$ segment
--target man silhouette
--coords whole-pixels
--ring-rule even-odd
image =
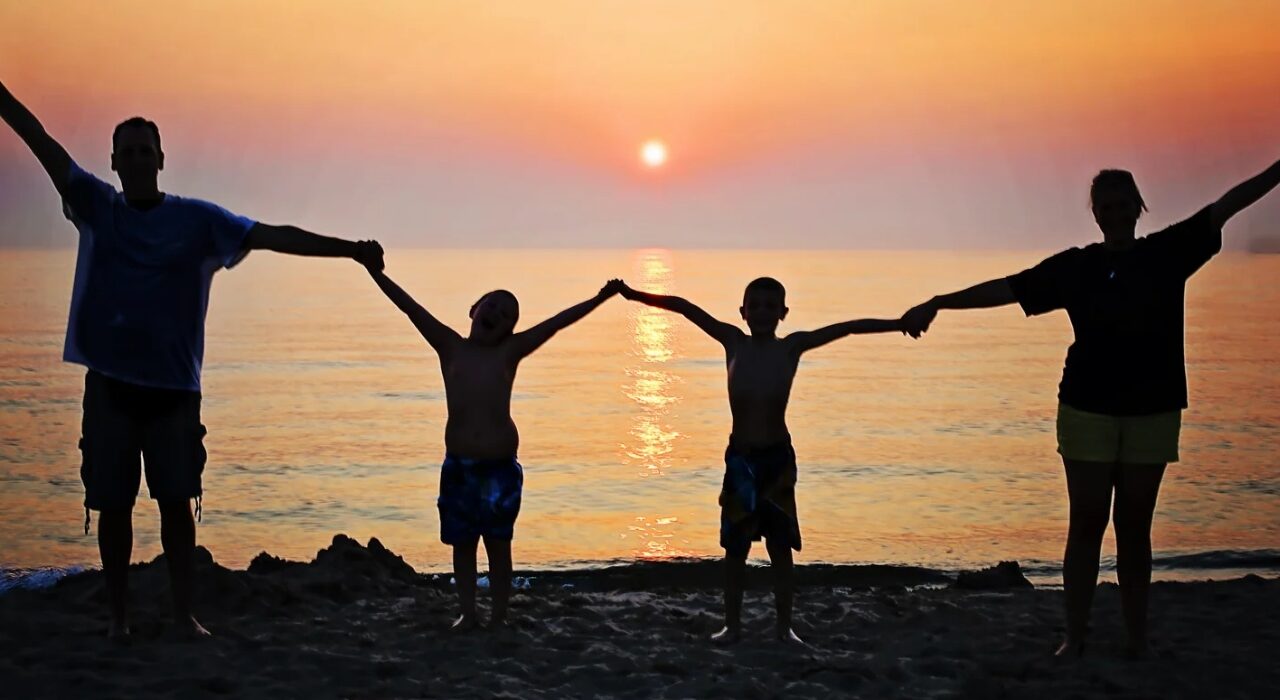
[[[191,501],[202,496],[201,477],[206,457],[200,413],[204,324],[213,273],[236,265],[250,250],[263,249],[296,255],[351,258],[367,265],[380,265],[382,250],[375,241],[356,242],[314,234],[291,226],[273,226],[239,216],[208,202],[167,194],[158,188],[158,176],[165,163],[156,124],[138,116],[120,123],[113,132],[111,166],[120,179],[122,192],[79,167],[33,115],[0,82],[0,116],[34,153],[63,199],[64,211],[81,234],[63,360],[87,366],[83,404],[81,477],[85,487],[86,534],[91,510],[99,510],[98,543],[109,594],[111,616],[110,637],[129,635],[127,575],[132,546],[132,514],[144,463],[149,493],[160,505],[162,543],[169,567],[175,623],[193,636],[209,634],[191,614],[191,565],[196,533]]]

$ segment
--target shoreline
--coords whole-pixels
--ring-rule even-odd
[[[631,577],[661,586],[672,580],[695,586],[719,586],[721,558],[707,556],[658,559],[620,559],[555,563],[539,568],[517,568],[513,575],[528,581],[584,583],[597,589],[606,584],[622,585]],[[1156,553],[1153,559],[1153,582],[1227,581],[1253,575],[1269,578],[1280,578],[1280,549],[1255,550],[1209,550],[1185,553]],[[798,585],[835,585],[858,586],[891,585],[944,585],[973,568],[955,568],[903,563],[837,562],[819,562],[796,563]],[[0,597],[13,590],[48,588],[67,577],[100,570],[96,563],[65,566],[0,567]],[[1056,589],[1061,587],[1061,562],[1013,559],[1026,579],[1038,588]],[[1116,582],[1114,555],[1103,556],[1100,566],[1100,583]],[[753,581],[768,568],[767,559],[755,557],[747,565]],[[450,570],[415,570],[416,574],[427,577],[451,576]],[[295,564],[307,562],[282,559],[263,551],[258,556]],[[485,562],[482,553],[479,562],[483,573]]]

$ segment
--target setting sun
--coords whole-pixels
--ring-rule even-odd
[[[662,166],[667,161],[667,147],[661,140],[650,140],[643,144],[640,154],[642,162],[648,167],[655,168]]]

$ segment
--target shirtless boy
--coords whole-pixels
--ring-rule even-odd
[[[518,300],[510,291],[496,290],[483,295],[470,309],[471,327],[466,338],[438,320],[395,283],[375,264],[368,268],[373,279],[393,303],[404,312],[438,355],[444,380],[448,416],[445,431],[446,456],[441,469],[439,503],[442,542],[451,546],[461,614],[452,627],[465,630],[478,626],[476,611],[476,557],[479,540],[483,539],[489,562],[493,600],[491,625],[504,625],[508,609],[512,570],[511,540],[522,497],[523,471],[516,457],[520,438],[510,412],[511,391],[519,363],[559,331],[581,319],[621,289],[621,281],[609,281],[598,294],[526,330],[513,333],[519,314]]]
[[[720,498],[721,512],[720,544],[725,550],[726,576],[724,600],[726,626],[712,637],[715,642],[733,642],[741,637],[740,621],[746,562],[752,541],[764,539],[775,577],[776,631],[779,640],[802,643],[792,629],[793,586],[791,550],[802,549],[795,499],[796,463],[785,418],[791,388],[801,354],[851,334],[903,331],[900,320],[854,320],[780,338],[776,334],[777,325],[786,317],[785,290],[779,281],[767,277],[754,280],[746,288],[740,313],[751,333],[717,319],[684,298],[643,293],[624,285],[619,292],[626,298],[681,314],[722,345],[726,356],[732,429],[725,455],[726,469]]]

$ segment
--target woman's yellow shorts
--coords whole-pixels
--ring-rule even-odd
[[[1060,402],[1057,417],[1058,452],[1066,459],[1106,463],[1153,464],[1177,462],[1182,410],[1135,416],[1115,416],[1079,410]]]

